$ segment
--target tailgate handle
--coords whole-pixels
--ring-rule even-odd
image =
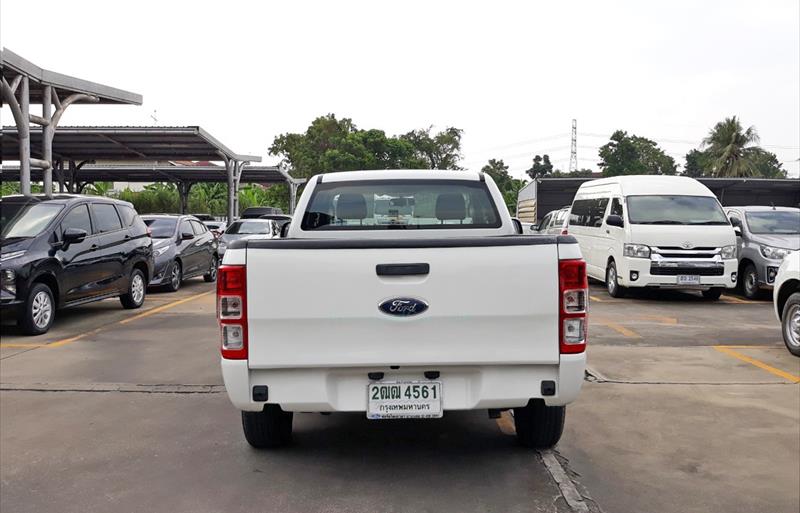
[[[378,276],[395,276],[418,275],[428,275],[430,270],[430,265],[426,263],[410,263],[408,264],[380,264],[376,265],[376,272]]]

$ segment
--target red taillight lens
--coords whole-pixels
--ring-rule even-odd
[[[585,350],[587,339],[588,280],[586,272],[585,261],[581,259],[559,260],[559,296],[560,300],[559,313],[559,333],[560,353],[565,354],[581,353]]]
[[[568,229],[564,228],[566,229],[562,229],[561,234],[562,235],[568,235],[569,233],[568,234]]]
[[[223,265],[218,268],[217,281],[217,315],[220,326],[221,342],[221,354],[224,359],[248,359],[248,335],[246,297],[246,267],[237,265]]]

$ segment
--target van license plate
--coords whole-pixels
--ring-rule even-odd
[[[442,403],[442,387],[441,382],[429,381],[409,381],[405,382],[386,382],[372,383],[368,385],[368,399],[367,418],[372,419],[413,418],[439,418],[443,416]]]
[[[701,280],[699,275],[677,275],[677,285],[701,285]]]

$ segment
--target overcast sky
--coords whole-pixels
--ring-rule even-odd
[[[763,146],[776,153],[792,176],[800,173],[800,4],[799,0],[741,1],[561,1],[537,2],[395,1],[294,1],[290,2],[138,0],[134,2],[5,0],[0,4],[1,44],[41,67],[143,94],[144,106],[72,106],[62,119],[61,125],[200,125],[238,153],[263,155],[267,164],[277,161],[266,152],[276,134],[303,131],[314,117],[328,113],[352,118],[359,128],[380,128],[393,135],[429,125],[463,128],[464,166],[478,170],[490,158],[503,158],[516,176],[522,176],[535,153],[549,153],[557,168],[568,169],[570,120],[577,118],[579,167],[597,168],[597,150],[614,130],[621,129],[656,140],[679,163],[717,121],[734,114],[758,130]],[[11,124],[10,112],[3,109],[3,124]],[[35,36],[37,26],[47,31]]]

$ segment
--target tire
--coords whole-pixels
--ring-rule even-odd
[[[611,261],[608,265],[606,272],[606,288],[608,293],[611,297],[618,298],[624,297],[626,291],[625,287],[619,285],[617,280],[618,276],[616,266],[614,261]]]
[[[54,321],[56,308],[54,298],[51,290],[45,283],[34,283],[29,292],[19,317],[22,332],[27,335],[40,335],[46,333],[51,327]]]
[[[749,299],[754,299],[758,297],[760,293],[760,289],[758,283],[758,275],[755,266],[749,263],[745,268],[741,276],[741,291],[744,296]]]
[[[141,307],[145,301],[147,284],[144,273],[138,269],[134,269],[130,277],[127,293],[120,296],[120,301],[124,309],[137,309]]]
[[[180,287],[182,283],[183,278],[182,271],[182,267],[179,261],[175,260],[171,265],[168,272],[168,276],[169,280],[165,285],[165,289],[170,292],[176,292]]]
[[[795,356],[800,357],[800,292],[796,292],[790,295],[784,306],[781,317],[781,325],[784,342],[789,352]]]
[[[266,404],[261,412],[242,411],[242,422],[244,435],[248,443],[256,449],[267,449],[285,446],[291,442],[292,422],[293,416],[292,412],[285,412],[276,404]]]
[[[724,289],[722,288],[712,288],[707,290],[702,291],[702,295],[704,299],[714,301],[718,300],[721,296]]]
[[[542,399],[531,399],[525,407],[514,409],[514,417],[517,439],[521,445],[531,448],[550,448],[556,445],[562,436],[565,420],[566,406],[546,406]]]
[[[208,273],[203,276],[204,281],[208,283],[216,282],[218,263],[218,259],[217,255],[212,257],[211,267]]]

